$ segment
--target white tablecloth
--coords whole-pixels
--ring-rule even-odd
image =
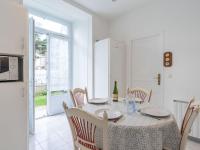
[[[108,138],[109,150],[162,150],[163,147],[167,147],[173,150],[179,150],[180,135],[178,127],[173,115],[167,118],[164,118],[160,120],[146,116],[144,116],[139,113],[134,113],[129,116],[126,112],[126,105],[121,102],[111,104],[107,105],[96,105],[88,104],[83,107],[83,109],[91,113],[95,114],[96,110],[104,108],[107,108],[121,111],[124,115],[117,123],[109,122],[108,133]],[[96,134],[96,144],[102,149],[102,134],[101,129],[98,129]],[[138,105],[138,107],[148,107],[148,105]]]

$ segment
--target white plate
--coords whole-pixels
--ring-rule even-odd
[[[123,114],[119,111],[113,111],[109,109],[100,109],[96,111],[95,114],[100,117],[103,118],[104,111],[106,111],[108,116],[108,119],[111,120],[119,118],[123,116]]]
[[[107,98],[93,98],[95,99],[91,99],[90,98],[89,103],[94,104],[104,104],[108,102],[110,100]]]
[[[143,108],[139,110],[140,113],[152,116],[157,117],[166,117],[170,116],[170,112],[164,109],[163,109],[156,107],[145,107],[147,108]]]

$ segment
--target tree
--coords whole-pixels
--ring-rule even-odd
[[[36,33],[35,36],[35,45],[36,53],[40,54],[41,55],[45,55],[47,51],[47,38],[43,38],[43,40],[40,35]]]

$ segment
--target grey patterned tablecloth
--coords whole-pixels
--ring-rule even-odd
[[[120,119],[117,123],[110,122],[109,124],[108,131],[108,138],[109,150],[162,150],[163,147],[167,147],[173,150],[179,150],[180,135],[178,127],[173,115],[167,118],[164,118],[160,120],[146,116],[144,116],[139,113],[135,113],[131,115],[126,114],[123,107],[123,104],[117,103],[114,107],[109,105],[101,106],[97,106],[88,104],[88,105],[83,108],[85,110],[91,113],[95,113],[95,111],[103,107],[104,108],[117,109],[123,112],[124,110],[124,117]],[[96,142],[97,146],[102,148],[102,134],[101,129],[98,129],[96,133]]]

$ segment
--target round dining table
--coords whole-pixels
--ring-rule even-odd
[[[140,112],[136,111],[132,113],[128,113],[127,109],[127,105],[125,101],[113,102],[109,101],[111,102],[104,104],[87,104],[82,107],[82,109],[98,117],[97,111],[102,110],[107,110],[120,111],[123,115],[119,120],[109,121],[108,128],[108,142],[109,150],[162,150],[164,146],[173,150],[178,150],[179,148],[180,140],[181,136],[175,119],[171,113],[169,117],[161,118],[157,118],[141,114]],[[102,129],[97,129],[95,137],[95,142],[98,147],[102,148]],[[136,104],[136,110],[143,108],[151,107],[155,105],[144,103],[146,104]]]

